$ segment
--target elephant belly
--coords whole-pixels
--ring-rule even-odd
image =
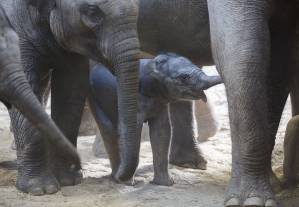
[[[154,0],[140,0],[140,7],[138,25],[138,31],[142,50],[147,53],[154,55],[164,51],[170,52],[174,52],[187,57],[198,64],[205,65],[213,64],[211,52],[209,21],[207,3],[205,0],[197,1],[175,0],[170,1]]]

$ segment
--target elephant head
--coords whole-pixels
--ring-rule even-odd
[[[165,53],[157,56],[153,59],[147,60],[142,60],[140,64],[143,64],[144,72],[145,73],[149,74],[152,78],[156,80],[155,87],[156,89],[161,85],[160,96],[165,98],[169,100],[197,100],[201,99],[206,102],[207,100],[204,90],[206,90],[214,86],[222,83],[221,76],[209,76],[204,73],[202,69],[195,65],[188,59],[184,57],[178,55],[174,53]]]
[[[115,179],[123,181],[130,179],[134,175],[138,162],[140,144],[137,138],[136,128],[137,118],[138,69],[138,63],[140,51],[137,33],[137,24],[138,6],[134,0],[50,0],[50,24],[51,30],[59,44],[65,49],[85,56],[89,58],[109,65],[115,72],[117,76],[118,88],[118,102],[119,122],[118,126],[119,130],[120,139],[119,148],[120,146],[121,163]]]
[[[75,164],[75,168],[80,168],[80,159],[74,146],[72,145],[58,128],[53,121],[47,114],[32,90],[25,76],[25,74],[20,61],[20,55],[18,37],[16,33],[12,29],[6,19],[6,18],[0,7],[0,100],[6,105],[8,109],[13,105],[34,125],[42,132],[46,135],[47,140],[60,150],[58,151],[63,152],[62,156],[68,156],[68,160]]]

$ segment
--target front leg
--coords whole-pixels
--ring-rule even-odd
[[[285,134],[284,143],[284,159],[283,168],[285,187],[295,187],[299,182],[299,156],[298,152],[299,146],[299,69],[299,58],[298,60],[299,54],[299,36],[297,33],[292,43],[291,41],[292,49],[292,54],[288,56],[290,57],[289,61],[289,65],[292,66],[291,87],[291,94],[290,92],[292,107],[292,115],[293,115],[292,119],[288,122]],[[299,29],[299,23],[297,19],[296,29]]]
[[[203,156],[195,136],[194,125],[194,109],[192,101],[178,101],[180,102],[171,103],[170,106],[171,121],[172,129],[172,140],[170,154],[170,163],[177,166],[191,168],[202,169],[206,169],[207,162]]]
[[[96,98],[92,97],[89,97],[89,102],[90,108],[96,121],[104,142],[106,152],[107,152],[112,170],[112,177],[114,178],[115,175],[119,166],[120,160],[119,150],[118,146],[118,142],[119,138],[118,137],[117,127],[117,123],[118,122],[114,123],[112,121],[100,107],[100,106],[101,105],[96,102]],[[107,105],[108,104],[114,105],[116,106],[116,103],[112,103],[108,101]],[[103,100],[105,100],[104,97],[99,97]],[[92,95],[96,97],[96,92]],[[116,107],[114,109],[117,114]]]
[[[270,186],[269,171],[272,147],[268,118],[265,114],[268,110],[266,85],[267,81],[267,74],[266,72],[270,65],[270,38],[268,22],[268,16],[271,1],[253,1],[237,0],[233,1],[227,0],[210,0],[208,3],[210,19],[213,53],[217,67],[222,75],[226,87],[228,100],[232,142],[232,169],[231,180],[227,192],[227,196],[225,206],[243,206],[247,207],[252,206],[276,206],[273,193]]]
[[[170,106],[166,105],[160,107],[161,111],[153,118],[149,119],[150,140],[152,148],[153,153],[154,173],[154,178],[152,183],[159,185],[170,186],[174,183],[168,172],[168,162],[170,142],[171,135],[171,131],[168,107]]]
[[[51,93],[52,97],[51,102],[51,116],[58,126],[69,140],[76,146],[78,133],[82,115],[88,91],[88,85],[89,65],[88,60],[78,55],[65,52],[56,69],[53,71],[51,83]],[[82,179],[82,173],[79,171],[71,171],[71,163],[59,157],[54,157],[53,170],[62,186],[78,184]]]

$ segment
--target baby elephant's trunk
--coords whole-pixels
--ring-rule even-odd
[[[199,89],[204,90],[205,90],[216,85],[223,83],[223,82],[220,76],[208,76],[203,72],[201,70],[200,74],[201,72],[200,76],[200,80],[198,81],[199,85]]]

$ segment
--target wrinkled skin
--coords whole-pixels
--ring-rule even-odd
[[[75,148],[73,146],[57,127],[47,114],[34,94],[25,76],[20,59],[19,40],[17,35],[12,28],[8,21],[4,10],[0,6],[0,83],[1,81],[0,90],[0,100],[10,109],[12,105],[17,108],[35,127],[46,135],[46,136],[42,138],[46,138],[60,150],[60,156],[67,157],[75,164],[74,168],[80,169],[80,160]]]
[[[47,98],[49,82],[51,82],[51,115],[55,122],[72,144],[76,146],[76,141],[83,108],[88,91],[89,58],[107,64],[117,75],[117,87],[119,95],[118,100],[120,147],[123,158],[117,175],[118,179],[126,178],[132,161],[138,160],[138,147],[134,147],[136,138],[138,75],[139,44],[136,32],[137,10],[135,3],[129,0],[14,0],[1,1],[11,25],[20,37],[20,48],[23,67],[33,90],[43,104]],[[46,142],[40,140],[45,134],[38,131],[34,125],[27,121],[17,109],[11,109],[12,124],[17,146],[18,164],[17,186],[20,190],[36,195],[40,195],[57,192],[61,186],[78,184],[82,179],[82,172],[72,169],[73,162],[59,155],[56,148],[50,148]]]
[[[196,66],[186,58],[173,54],[168,53],[159,55],[153,59],[142,60],[140,66],[140,83],[138,107],[138,135],[141,136],[142,127],[144,122],[148,122],[150,131],[150,139],[153,153],[154,173],[154,178],[152,182],[155,184],[168,186],[174,183],[168,172],[168,161],[171,133],[171,124],[169,115],[169,104],[181,100],[197,100],[206,98],[203,91],[213,86],[222,82],[220,76],[208,76],[203,73],[201,69]],[[106,150],[109,156],[112,169],[112,176],[114,176],[119,164],[119,157],[117,129],[118,117],[116,112],[117,104],[116,78],[104,66],[99,64],[94,67],[91,71],[90,77],[91,93],[90,104],[101,133],[106,144]],[[206,161],[202,157],[201,164],[201,168],[206,169]]]
[[[178,0],[174,1],[140,0],[138,31],[142,51],[155,55],[160,51],[166,51],[175,52],[188,58],[199,66],[215,64],[223,79],[226,89],[228,100],[232,142],[232,177],[227,189],[227,193],[224,206],[277,206],[269,181],[269,177],[271,170],[271,154],[281,114],[288,94],[290,90],[289,79],[292,73],[298,66],[298,35],[296,36],[298,1],[260,0],[249,1],[245,0],[204,0],[192,1]]]
[[[256,1],[252,2],[246,1],[217,1],[209,1],[209,6],[213,52],[217,66],[221,71],[227,91],[231,127],[233,163],[232,168],[232,177],[229,185],[226,206],[277,206],[269,181],[269,177],[271,173],[271,155],[275,141],[275,137],[284,105],[291,87],[290,80],[291,74],[298,69],[298,41],[296,33],[298,21],[298,1]]]

